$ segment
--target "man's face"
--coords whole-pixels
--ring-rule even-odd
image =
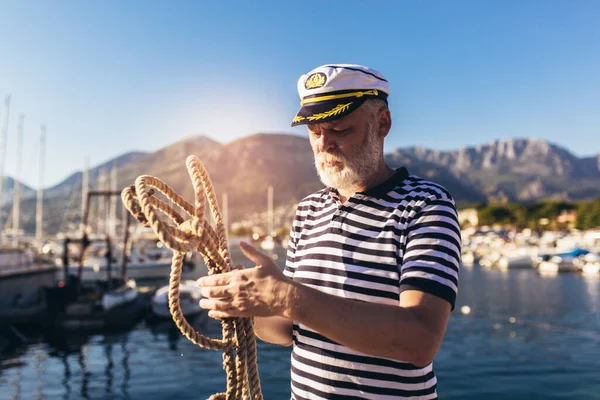
[[[321,180],[324,185],[343,191],[350,191],[358,185],[366,183],[367,179],[375,172],[383,155],[382,139],[377,135],[377,123],[375,117],[362,107],[360,107],[350,114],[337,120],[327,123],[307,125],[311,144],[315,158],[315,166]]]

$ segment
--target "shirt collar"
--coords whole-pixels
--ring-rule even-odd
[[[383,196],[392,190],[400,184],[407,178],[409,174],[408,170],[404,167],[400,167],[395,170],[394,174],[385,181],[377,185],[362,192],[357,192],[357,194],[361,194],[367,196],[379,198]],[[327,192],[331,194],[337,194],[337,189],[331,187],[327,187]]]

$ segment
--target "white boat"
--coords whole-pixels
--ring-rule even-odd
[[[126,277],[139,281],[168,280],[172,263],[172,251],[165,246],[155,237],[150,238],[139,238],[135,241],[127,258]],[[88,248],[84,257],[81,278],[83,282],[91,282],[106,279],[108,272],[107,248],[104,242],[93,242]],[[207,270],[199,258],[188,255],[184,261],[182,276],[188,279],[196,279],[207,274]],[[113,250],[110,266],[111,271],[110,277],[121,277],[122,253]],[[78,262],[69,266],[69,274],[78,275]],[[57,263],[60,267],[62,263],[62,258],[57,258]],[[64,272],[59,272],[61,278]]]
[[[188,280],[182,280],[180,283],[180,304],[183,315],[187,318],[197,315],[205,311],[205,310],[200,307],[199,303],[202,297],[201,293],[196,281]],[[151,306],[152,314],[156,317],[166,319],[171,318],[168,301],[169,286],[167,285],[158,289],[152,299]]]
[[[553,256],[547,261],[543,261],[539,263],[538,267],[539,271],[543,273],[574,272],[579,272],[579,267],[573,261],[573,259],[564,259],[559,256]]]
[[[581,259],[581,270],[583,275],[596,276],[600,274],[600,255],[594,253],[590,253],[586,255]]]
[[[28,318],[33,318],[45,308],[44,288],[54,287],[55,282],[56,266],[36,261],[35,257],[32,251],[20,248],[0,248],[0,320],[8,319],[12,322],[17,323]]]
[[[576,248],[569,252],[552,255],[544,255],[538,258],[541,260],[538,265],[539,272],[557,273],[555,272],[578,272],[581,270],[579,257],[582,257],[590,252],[581,248]]]
[[[502,257],[498,262],[498,267],[501,269],[525,269],[533,267],[533,260],[532,256],[520,255],[522,256],[506,257]]]
[[[46,306],[46,300],[44,296],[44,290],[53,286],[55,282],[55,273],[56,267],[52,264],[39,261],[32,250],[23,248],[20,244],[20,237],[22,233],[19,224],[21,219],[20,210],[22,190],[20,171],[22,163],[22,146],[18,146],[17,153],[17,174],[14,180],[12,210],[12,225],[10,241],[10,247],[1,242],[0,253],[0,326],[4,323],[13,324],[37,319]],[[3,171],[5,160],[9,111],[10,107],[10,96],[6,96],[4,104],[0,136],[1,140],[0,156],[0,196],[3,192],[2,185],[5,178]],[[37,192],[36,225],[36,239],[41,240],[43,232],[41,228],[42,216],[43,192],[41,183]],[[23,136],[24,116],[21,114],[17,128],[18,142],[22,142]],[[42,126],[42,132],[40,158],[44,159],[45,126]],[[41,177],[43,175],[43,164],[41,161],[40,166]],[[7,232],[3,232],[1,237]]]
[[[129,279],[124,285],[106,293],[102,296],[101,303],[104,310],[107,311],[111,309],[120,305],[125,304],[132,301],[136,299],[138,295],[138,293],[135,281],[133,279]]]
[[[82,284],[78,289],[74,289],[76,277],[70,277],[71,281],[64,285],[55,287],[48,294],[51,304],[48,309],[50,326],[61,329],[80,331],[117,330],[129,330],[142,319],[147,311],[149,297],[137,292],[135,281],[130,280],[123,282],[118,279],[113,280]],[[73,290],[80,291],[74,293]]]

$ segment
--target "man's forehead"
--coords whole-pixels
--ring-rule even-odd
[[[325,122],[323,123],[307,124],[308,128],[312,130],[323,129],[332,129],[341,126],[344,122],[340,120],[334,120],[336,121]]]

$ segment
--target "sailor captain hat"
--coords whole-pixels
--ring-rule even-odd
[[[365,66],[353,64],[328,64],[316,68],[300,77],[298,84],[298,91],[301,101],[301,108],[294,118],[291,126],[327,122],[337,119],[349,114],[355,110],[367,100],[377,98],[387,101],[389,94],[389,84],[382,74],[377,71]]]

